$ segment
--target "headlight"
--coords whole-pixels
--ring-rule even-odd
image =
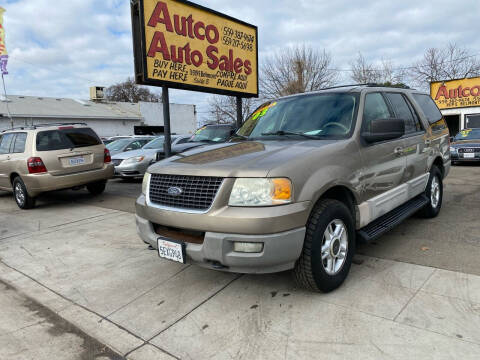
[[[290,203],[292,199],[292,185],[290,180],[286,178],[273,178],[269,179],[265,178],[240,178],[236,179],[230,195],[229,204],[231,206],[263,206],[280,205]]]
[[[457,149],[455,148],[450,146],[450,152],[457,152]]]
[[[142,186],[142,194],[145,196],[148,190],[148,186],[150,179],[151,174],[147,172],[146,172],[143,179]]]
[[[137,157],[132,157],[127,159],[122,162],[122,165],[124,165],[138,163],[144,160],[145,158],[145,156],[135,156]]]

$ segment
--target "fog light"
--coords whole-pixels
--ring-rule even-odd
[[[236,252],[251,253],[259,253],[263,251],[263,248],[264,244],[260,242],[254,242],[256,243],[250,242],[234,242],[234,251]]]

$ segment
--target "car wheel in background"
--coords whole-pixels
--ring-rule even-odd
[[[97,181],[99,182],[91,183],[86,185],[87,189],[91,194],[95,195],[99,195],[104,192],[104,191],[106,187],[106,181]]]
[[[35,205],[35,198],[30,196],[27,191],[26,187],[22,179],[18,176],[13,180],[13,191],[15,200],[17,204],[20,209],[30,209],[34,207]]]
[[[437,166],[433,166],[430,172],[430,176],[427,184],[425,192],[425,196],[429,199],[429,203],[422,209],[418,213],[419,216],[425,218],[432,218],[436,217],[439,213],[441,209],[443,197],[443,177],[441,172]]]
[[[302,253],[295,266],[294,276],[298,284],[312,291],[329,292],[340,286],[346,278],[349,272],[355,250],[355,230],[352,216],[348,208],[340,201],[329,199],[320,201],[314,208],[307,224],[306,235]]]

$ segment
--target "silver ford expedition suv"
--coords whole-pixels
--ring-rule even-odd
[[[352,86],[335,88],[281,98],[264,104],[251,114],[230,142],[192,150],[152,165],[144,177],[141,196],[136,200],[136,218],[138,231],[143,241],[157,249],[161,258],[226,271],[242,273],[268,273],[292,269],[296,280],[308,289],[325,292],[333,290],[343,282],[349,271],[357,242],[374,240],[414,213],[423,217],[437,217],[442,204],[443,180],[450,168],[449,133],[441,114],[430,96],[415,90],[368,86]]]

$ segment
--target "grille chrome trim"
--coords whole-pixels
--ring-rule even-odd
[[[224,178],[216,177],[209,177],[178,175],[156,174],[151,174],[148,180],[147,189],[145,196],[147,206],[148,206],[163,210],[170,211],[185,213],[198,214],[204,214],[210,211],[217,198],[221,192],[225,182]],[[158,203],[152,201],[150,197],[150,189],[153,175],[166,176],[172,176],[198,178],[211,178],[219,180],[215,195],[211,197],[211,201],[208,208],[203,209],[199,209],[182,207],[178,207],[166,205]],[[191,198],[194,198],[192,194]],[[165,190],[169,187],[167,186]]]

